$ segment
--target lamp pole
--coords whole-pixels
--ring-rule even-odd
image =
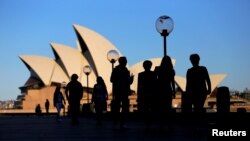
[[[156,21],[155,25],[156,29],[160,34],[162,37],[163,35],[164,52],[164,56],[168,55],[167,54],[167,41],[166,37],[171,33],[174,27],[174,23],[171,17],[164,15],[165,16],[160,16]]]
[[[90,66],[89,65],[85,65],[87,66],[84,66],[83,71],[85,73],[87,77],[87,102],[89,105],[89,81],[88,77],[92,70]]]
[[[112,73],[114,68],[114,64],[118,59],[119,57],[119,53],[115,50],[111,50],[107,52],[107,57],[108,61],[112,64]],[[111,104],[112,106],[112,102],[115,98],[113,94],[113,87],[112,89],[112,99]],[[112,111],[112,107],[111,105],[111,109]]]

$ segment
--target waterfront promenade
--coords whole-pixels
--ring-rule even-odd
[[[155,125],[151,129],[147,131],[142,123],[133,121],[127,122],[127,129],[114,128],[112,122],[106,119],[102,126],[98,126],[93,118],[80,118],[80,124],[75,126],[71,125],[69,118],[65,117],[63,119],[60,123],[56,121],[54,116],[41,117],[33,116],[26,117],[26,116],[14,116],[10,117],[0,117],[0,141],[12,141],[16,140],[27,141],[58,141],[56,140],[65,141],[79,141],[77,140],[86,141],[134,141],[138,140],[143,141],[155,141],[160,140],[169,141],[194,140],[205,141],[206,137],[207,129],[201,129],[201,134],[197,134],[191,129],[187,126],[175,126],[171,132],[166,129],[160,129]]]
[[[57,122],[54,114],[46,116],[45,115],[41,116],[32,115],[28,116],[0,116],[0,141],[13,141],[17,140],[22,141],[58,141],[56,140],[65,141],[79,141],[77,140],[86,141],[138,141],[136,140],[145,141],[204,141],[208,140],[211,135],[211,129],[214,125],[211,121],[196,125],[197,121],[192,122],[187,120],[185,122],[176,120],[181,120],[184,118],[176,118],[173,120],[171,128],[166,128],[170,126],[165,126],[164,128],[160,128],[159,123],[155,120],[150,129],[146,129],[144,125],[141,121],[136,118],[132,116],[127,120],[127,129],[121,129],[118,127],[114,127],[112,121],[109,116],[105,117],[102,126],[97,125],[94,117],[90,116],[80,117],[80,125],[71,125],[70,118],[64,116],[61,122]],[[242,128],[240,129],[244,130],[247,128]]]

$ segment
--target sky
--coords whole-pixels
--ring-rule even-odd
[[[157,18],[163,15],[170,16],[174,22],[174,29],[167,38],[167,54],[176,60],[175,69],[176,75],[185,77],[187,69],[191,67],[189,59],[190,54],[195,53],[199,54],[201,58],[200,65],[206,66],[210,74],[227,74],[227,77],[221,82],[219,86],[226,86],[233,90],[242,91],[250,87],[250,13],[250,0],[118,0],[31,0],[0,0],[0,96],[0,100],[15,100],[20,93],[19,87],[23,85],[30,76],[30,72],[19,58],[18,55],[36,55],[54,58],[50,43],[59,43],[75,48],[77,38],[72,24],[77,24],[88,28],[102,35],[115,45],[128,60],[130,66],[144,60],[163,56],[163,39],[156,30],[155,25]]]

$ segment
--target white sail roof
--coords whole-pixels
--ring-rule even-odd
[[[59,82],[68,81],[68,78],[63,71],[59,65],[52,59],[47,57],[31,55],[23,55],[19,56],[22,61],[30,67],[30,69],[32,69],[42,81],[45,85],[50,85],[52,81]],[[61,77],[56,77],[56,76],[60,76]]]

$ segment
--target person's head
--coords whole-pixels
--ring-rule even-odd
[[[148,60],[146,60],[143,62],[143,66],[145,70],[150,70],[152,66],[152,62]]]
[[[78,75],[77,74],[73,74],[71,77],[72,82],[73,81],[76,81],[78,79]]]
[[[127,61],[126,57],[123,56],[119,58],[118,61],[120,65],[125,67],[127,65]]]
[[[190,60],[193,66],[198,66],[199,64],[200,58],[198,54],[191,54],[190,56]]]
[[[59,91],[60,92],[61,87],[59,86],[57,86],[55,90],[56,92],[57,95]]]
[[[103,78],[100,76],[98,76],[96,80],[98,84],[103,84],[104,82]]]
[[[164,56],[162,59],[160,66],[163,68],[168,68],[172,69],[173,67],[173,65],[170,57],[168,56]]]

